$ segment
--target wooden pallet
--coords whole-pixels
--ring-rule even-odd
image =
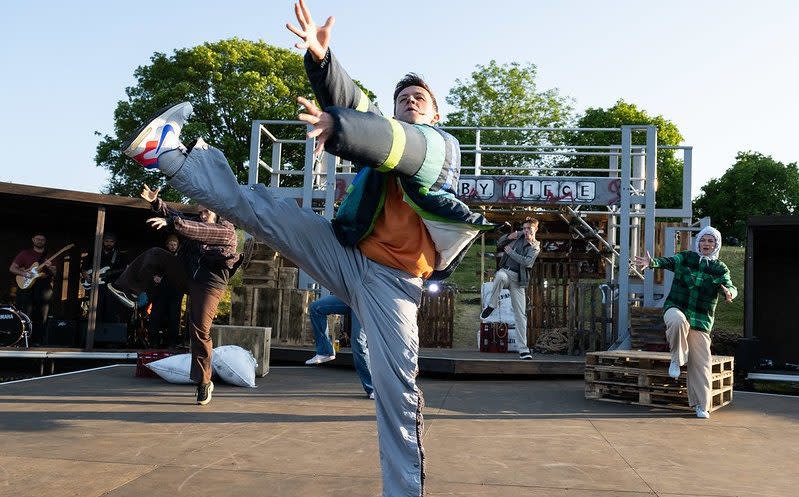
[[[586,398],[607,401],[677,409],[690,410],[687,398],[686,372],[683,366],[680,378],[674,379],[667,374],[671,359],[670,353],[660,352],[632,351],[608,351],[586,353],[585,380],[586,384],[585,391]],[[733,393],[734,359],[728,356],[712,356],[712,400],[710,411],[713,411],[731,402]]]

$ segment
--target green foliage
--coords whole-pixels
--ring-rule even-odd
[[[458,79],[446,98],[447,102],[457,109],[448,115],[445,126],[520,127],[563,127],[568,125],[572,118],[571,99],[560,95],[557,89],[539,91],[536,83],[537,69],[534,64],[513,63],[499,65],[492,59],[487,66],[477,65],[475,71],[465,80]],[[482,131],[481,143],[499,144],[512,146],[543,143],[560,143],[562,138],[559,134],[551,133],[512,131]],[[501,170],[508,167],[533,166],[540,162],[529,155],[509,154],[505,155],[484,155],[482,167]],[[460,140],[462,145],[475,143],[474,133],[454,130],[453,134]],[[473,167],[474,155],[466,154],[463,158],[463,167]]]
[[[719,255],[719,260],[725,263],[729,269],[731,280],[738,290],[738,296],[731,303],[727,303],[721,295],[719,298],[715,313],[714,325],[713,330],[718,332],[723,331],[742,335],[744,322],[744,296],[745,290],[744,279],[745,249],[742,247],[722,245]]]
[[[713,226],[720,230],[724,237],[735,237],[743,241],[746,236],[746,220],[748,216],[761,215],[786,215],[795,213],[799,204],[799,171],[796,163],[784,164],[757,152],[738,152],[735,164],[724,173],[721,178],[711,180],[701,188],[702,192],[694,201],[694,211],[698,217],[711,216]]]
[[[655,125],[657,129],[657,141],[659,145],[672,146],[678,145],[684,140],[676,125],[661,116],[652,117],[645,111],[623,100],[618,100],[615,105],[607,109],[597,108],[588,108],[578,120],[577,126],[581,128],[618,128],[624,125]],[[682,181],[683,161],[675,157],[674,150],[659,150],[657,157],[657,173],[658,179],[657,206],[663,208],[679,208],[682,204]],[[603,146],[620,145],[620,134],[609,132],[576,132],[569,135],[569,145],[584,146]],[[606,169],[610,166],[606,156],[575,156],[566,163],[570,167]],[[645,137],[643,133],[633,132],[633,145],[645,145]]]
[[[162,186],[164,181],[160,175],[143,169],[121,153],[120,145],[127,137],[160,108],[182,101],[190,101],[194,107],[194,115],[181,134],[185,144],[198,136],[224,151],[239,179],[243,181],[248,176],[243,164],[248,160],[251,122],[258,119],[296,119],[298,109],[295,99],[297,95],[312,96],[300,55],[287,49],[273,47],[261,41],[255,42],[234,38],[175,51],[172,55],[154,53],[149,64],[135,69],[136,85],[126,89],[128,100],[119,102],[114,113],[116,136],[103,136],[97,148],[95,163],[111,172],[107,193],[137,196],[144,181],[152,187]],[[179,193],[164,189],[161,195],[167,200],[182,200]],[[287,158],[293,163],[302,165],[302,149]],[[304,130],[297,126],[297,136],[292,138],[301,138]]]

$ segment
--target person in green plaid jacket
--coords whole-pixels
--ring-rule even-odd
[[[712,400],[710,336],[714,321],[714,314],[719,295],[722,294],[727,302],[731,302],[737,295],[737,290],[731,280],[729,268],[717,258],[723,241],[720,232],[712,227],[708,226],[700,230],[694,241],[694,250],[683,251],[671,257],[652,258],[648,251],[645,257],[635,256],[636,263],[646,268],[662,268],[675,272],[671,288],[663,306],[667,340],[672,354],[669,375],[676,380],[681,374],[680,367],[687,364],[688,399],[698,418],[708,418]]]

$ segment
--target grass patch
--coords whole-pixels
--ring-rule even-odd
[[[742,337],[744,324],[744,277],[745,251],[744,247],[732,247],[722,246],[719,257],[719,259],[727,265],[730,270],[732,280],[738,290],[738,295],[732,303],[728,303],[720,296],[716,309],[715,316],[714,331],[723,331],[736,334]]]

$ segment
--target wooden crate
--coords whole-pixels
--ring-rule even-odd
[[[668,376],[668,370],[671,359],[670,353],[662,352],[632,351],[607,351],[586,353],[585,382],[585,398],[598,400],[676,409],[689,410],[685,368],[683,367],[680,378],[674,379]],[[731,402],[733,393],[734,359],[728,356],[712,356],[712,402],[709,410],[713,411]]]

